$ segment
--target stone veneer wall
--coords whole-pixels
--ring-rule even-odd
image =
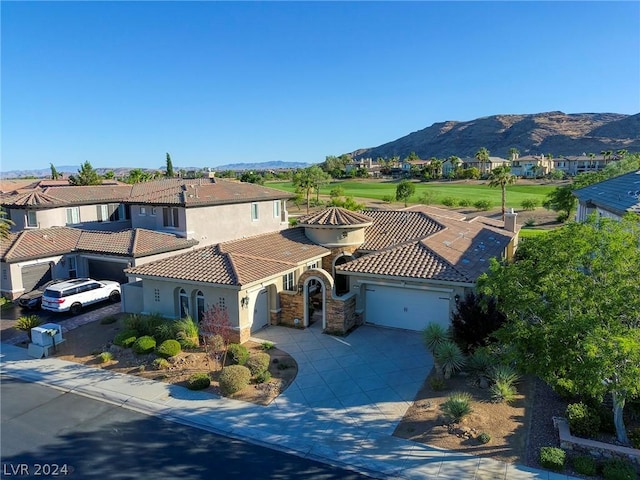
[[[304,293],[299,293],[279,292],[280,300],[280,307],[279,324],[282,325],[301,328],[303,327],[304,317],[304,312],[303,308],[304,304]],[[299,319],[299,324],[295,325],[295,318]]]
[[[567,422],[564,418],[554,417],[553,421],[555,426],[558,430],[561,448],[567,450],[575,451],[591,455],[593,457],[606,459],[613,458],[617,458],[631,462],[640,467],[640,450],[628,447],[619,446],[593,440],[572,436]]]
[[[358,246],[347,246],[345,247],[338,247],[330,248],[331,254],[326,256],[322,258],[322,268],[331,274],[333,273],[333,263],[336,258],[344,254],[351,255],[357,250]]]
[[[326,313],[326,332],[332,334],[343,335],[357,325],[361,324],[362,319],[356,313],[356,295],[351,295],[344,298],[328,298],[325,303]]]

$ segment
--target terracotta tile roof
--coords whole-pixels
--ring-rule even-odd
[[[41,258],[73,252],[88,252],[126,256],[137,258],[165,252],[176,251],[196,245],[197,241],[178,237],[174,235],[141,229],[133,229],[116,232],[90,231],[66,227],[54,227],[56,228],[27,230],[14,234],[8,239],[0,242],[0,252],[2,260],[10,263],[30,259]]]
[[[420,212],[392,210],[368,210],[362,212],[373,219],[374,223],[365,229],[365,243],[359,247],[359,250],[366,251],[376,251],[396,245],[424,238],[444,228],[435,220]]]
[[[298,265],[318,256],[330,254],[329,250],[313,243],[307,239],[302,228],[295,228],[229,242],[194,250],[190,252],[129,269],[125,272],[137,276],[148,276],[240,286],[271,276],[288,271]]]
[[[72,205],[87,205],[99,203],[114,202],[120,202],[123,198],[127,198],[132,186],[98,185],[100,186],[59,186],[43,188],[38,188],[13,195],[3,197],[2,204],[6,206],[41,208],[49,208]]]
[[[331,207],[316,213],[303,216],[298,218],[298,225],[312,225],[325,226],[323,225],[336,226],[363,225],[371,224],[373,220],[372,218],[364,214],[351,211],[343,208],[335,207]]]
[[[413,211],[425,213],[426,215],[430,216],[450,218],[462,221],[466,219],[465,215],[458,212],[441,208],[425,205],[415,205],[402,209],[405,211]]]

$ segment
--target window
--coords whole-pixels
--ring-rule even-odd
[[[160,302],[160,290],[159,288],[155,288],[154,291],[154,301],[156,302]]]
[[[187,294],[184,289],[180,289],[179,294],[180,317],[183,318],[187,317],[189,314],[189,299]]]
[[[80,223],[79,207],[70,207],[66,209],[66,223],[67,225]]]
[[[294,291],[294,272],[286,273],[283,277],[283,289],[287,291]]]
[[[73,279],[77,278],[77,257],[73,256],[69,257],[67,257],[68,265],[68,274],[69,278],[73,278]]]
[[[273,214],[274,218],[279,218],[280,216],[280,202],[279,200],[275,200],[273,204]]]
[[[319,262],[317,259],[316,261],[308,263],[306,267],[309,269],[318,268],[319,266]]]
[[[251,204],[251,217],[252,221],[257,221],[259,217],[258,216],[258,203],[254,202],[252,203]]]
[[[125,220],[129,218],[129,207],[130,206],[116,203],[97,205],[97,217],[99,222],[109,222]]]
[[[139,215],[141,216],[145,216],[146,214],[146,207],[140,207],[140,211]]]
[[[151,216],[156,216],[157,212],[157,207],[151,207]]]
[[[203,318],[205,309],[205,301],[203,292],[199,291],[198,291],[196,295],[196,312],[197,322],[201,322]]]
[[[163,208],[163,226],[168,227],[179,228],[179,215],[178,208],[172,207]]]
[[[37,221],[37,216],[36,211],[27,211],[27,227],[36,227],[38,226]]]

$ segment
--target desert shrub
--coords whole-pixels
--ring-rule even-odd
[[[564,469],[565,459],[566,456],[564,450],[556,447],[542,447],[540,450],[540,465],[545,468],[555,471],[561,471]]]
[[[595,476],[597,472],[597,467],[595,459],[592,457],[583,455],[573,458],[571,462],[574,470],[578,473],[584,475],[591,476]]]
[[[468,207],[472,205],[472,204],[471,200],[467,199],[461,199],[458,204],[461,207]]]
[[[156,342],[154,338],[150,336],[142,336],[137,339],[133,344],[132,349],[138,354],[146,354],[152,352],[156,347]]]
[[[27,316],[22,316],[16,321],[15,328],[19,330],[24,331],[27,333],[29,340],[31,340],[31,328],[35,328],[42,324],[42,320],[36,315],[31,315]]]
[[[496,359],[491,354],[486,347],[477,348],[467,359],[466,367],[469,372],[477,377],[484,376],[489,378],[492,370],[496,363]]]
[[[556,216],[556,221],[560,223],[563,223],[567,221],[569,217],[569,215],[565,212],[566,213],[562,213]]]
[[[507,382],[503,380],[499,380],[492,384],[490,388],[491,397],[493,402],[499,403],[504,402],[509,403],[516,399],[515,398],[517,393],[515,386],[511,383]]]
[[[471,398],[470,394],[463,392],[455,392],[447,398],[447,400],[441,405],[441,409],[447,417],[448,417],[454,422],[458,422],[471,413],[472,409],[470,404]]]
[[[113,342],[116,345],[126,348],[130,348],[137,339],[138,336],[136,331],[132,330],[124,330],[115,335]]]
[[[169,363],[165,358],[155,358],[153,362],[153,366],[158,370],[163,370],[168,368],[170,364]]]
[[[531,227],[535,226],[536,221],[534,218],[530,217],[525,220],[524,225],[526,227]]]
[[[492,334],[503,325],[507,318],[498,309],[495,298],[486,295],[470,292],[462,299],[457,302],[456,310],[452,317],[452,334],[453,338],[461,347],[466,352],[473,352],[477,347],[490,344],[496,342],[496,338]]]
[[[441,344],[450,340],[450,336],[448,331],[441,325],[436,323],[429,323],[422,333],[423,335],[423,340],[427,349],[432,353],[434,353],[435,349]]]
[[[582,402],[569,404],[566,409],[566,415],[570,430],[573,435],[580,437],[590,437],[599,431],[600,423],[600,416],[591,408]]]
[[[446,387],[446,383],[444,379],[442,377],[438,376],[431,376],[429,379],[429,384],[430,388],[434,391],[441,391],[445,389]]]
[[[266,383],[270,381],[271,377],[271,373],[267,370],[261,372],[255,376],[255,379],[257,383]]]
[[[521,207],[525,210],[530,211],[535,210],[539,203],[536,199],[523,199],[521,203]]]
[[[610,459],[604,463],[602,472],[604,480],[637,480],[637,473],[635,468],[631,463],[618,459]]]
[[[239,391],[246,387],[249,383],[251,378],[251,373],[249,369],[242,365],[232,365],[224,368],[220,374],[219,381],[220,389],[224,395],[230,395]]]
[[[105,325],[111,324],[115,323],[118,319],[117,316],[113,315],[109,315],[109,316],[104,317],[100,320],[100,324]]]
[[[454,207],[458,205],[460,201],[456,198],[452,197],[447,196],[449,197],[444,197],[441,201],[442,204],[449,207]]]
[[[172,357],[180,353],[181,349],[180,343],[177,340],[169,339],[162,342],[157,348],[156,353],[160,356],[164,358]]]
[[[498,364],[491,368],[490,373],[490,379],[494,382],[501,382],[507,384],[512,385],[516,383],[520,380],[520,377],[513,367],[508,365]]]
[[[391,203],[394,199],[395,198],[391,195],[383,195],[382,197],[382,201],[386,203]]]
[[[479,434],[477,438],[478,442],[482,444],[487,444],[491,439],[491,435],[485,432],[483,432]]]
[[[484,211],[488,210],[492,208],[492,204],[490,201],[486,200],[478,200],[473,204],[476,209],[480,211]]]
[[[265,353],[258,353],[250,356],[247,361],[246,365],[249,369],[252,375],[254,376],[267,370],[269,366],[270,360],[269,354]]]
[[[200,372],[202,373],[196,373],[191,375],[187,381],[187,387],[191,390],[201,390],[205,389],[209,387],[211,382],[209,375],[206,373]]]
[[[249,357],[249,353],[246,347],[242,345],[233,343],[229,344],[227,352],[231,358],[233,362],[239,365],[245,365]]]
[[[189,316],[176,320],[174,324],[175,339],[178,340],[183,348],[196,348],[200,345],[199,338],[199,329],[197,323]]]
[[[157,314],[151,315],[145,315],[131,314],[124,319],[124,328],[128,330],[133,330],[137,332],[138,336],[154,336],[156,333],[157,326],[167,322],[164,318]]]
[[[175,339],[176,335],[175,329],[175,325],[173,321],[165,321],[157,325],[152,336],[156,339],[157,343],[161,344],[165,341],[171,339]]]
[[[633,448],[640,449],[640,427],[631,430],[628,435]]]
[[[106,352],[101,352],[98,357],[98,359],[99,363],[106,363],[112,360],[113,360],[113,355],[111,352],[105,351]]]
[[[443,343],[436,347],[434,354],[434,358],[442,369],[445,378],[450,378],[451,375],[461,370],[465,363],[465,357],[458,345],[451,341]]]
[[[419,203],[426,205],[429,205],[434,203],[435,199],[435,194],[431,191],[422,191],[418,198]]]
[[[261,349],[267,351],[273,349],[275,346],[272,342],[266,341],[261,344]]]

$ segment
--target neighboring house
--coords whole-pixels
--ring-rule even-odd
[[[89,277],[127,282],[123,269],[157,260],[194,246],[197,242],[172,235],[140,229],[132,229],[116,232],[89,231],[65,227],[27,230],[18,233],[12,233],[9,238],[0,242],[1,295],[13,299],[33,288],[54,278],[76,278]]]
[[[268,324],[280,324],[295,327],[307,327],[314,321],[322,322],[323,331],[342,335],[363,322],[419,331],[432,321],[447,325],[457,300],[474,287],[478,276],[488,269],[490,257],[511,257],[517,242],[516,214],[507,214],[506,227],[500,222],[480,217],[467,221],[459,215],[431,207],[415,207],[407,210],[353,212],[338,208],[331,208],[299,218],[297,227],[281,231],[196,249],[187,253],[125,270],[133,282],[123,286],[123,300],[126,311],[133,313],[158,313],[167,317],[177,318],[188,314],[200,320],[205,310],[214,305],[225,309],[240,341],[246,341],[252,333]]]
[[[554,168],[554,160],[551,158],[544,155],[532,155],[520,156],[516,155],[511,162],[511,173],[517,176],[527,178],[533,178],[548,175]]]
[[[362,168],[366,169],[369,176],[377,178],[381,176],[381,170],[382,166],[375,160],[371,158],[363,158],[359,159],[353,160],[345,166],[346,174],[354,174],[357,170]]]
[[[619,219],[627,213],[635,213],[640,215],[640,170],[625,174],[576,190],[572,193],[578,198],[578,208],[575,221],[584,221],[589,215],[594,213],[598,216]]]
[[[573,156],[564,156],[553,159],[553,168],[560,170],[571,176],[586,172],[595,172],[603,170],[608,164],[619,160],[620,159],[616,156],[590,155],[584,154],[583,155]]]
[[[499,166],[510,166],[510,161],[506,159],[499,157],[490,156],[487,162],[481,162],[474,157],[466,157],[461,159],[461,164],[462,168],[466,169],[471,168],[477,168],[482,175],[486,175]]]

